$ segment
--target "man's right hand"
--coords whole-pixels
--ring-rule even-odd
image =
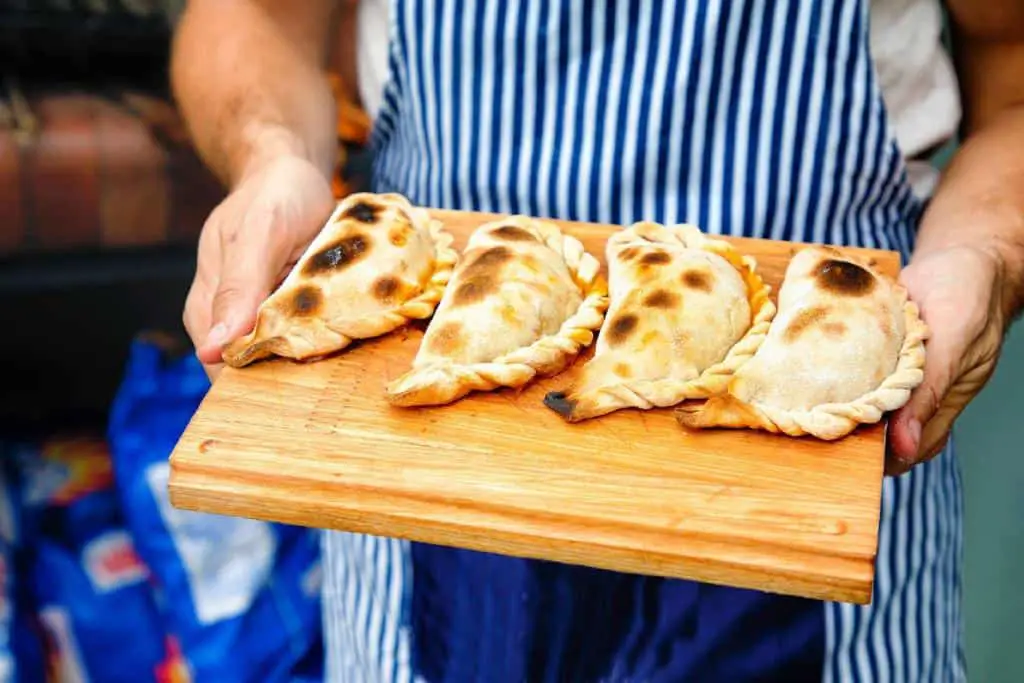
[[[200,235],[196,274],[187,298],[183,318],[186,329],[196,348],[197,355],[212,380],[222,367],[221,353],[224,345],[252,329],[258,307],[285,277],[336,206],[329,181],[316,166],[299,157],[281,156],[268,161],[245,176],[208,218]]]

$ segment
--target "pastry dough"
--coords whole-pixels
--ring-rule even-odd
[[[779,292],[778,313],[764,342],[754,357],[737,372],[725,393],[697,406],[681,406],[675,413],[681,426],[693,428],[723,427],[760,429],[794,436],[811,435],[828,441],[844,437],[862,423],[877,423],[885,413],[900,408],[909,400],[910,392],[922,382],[927,328],[903,287],[873,270],[869,263],[826,247],[807,247],[793,256]]]
[[[343,349],[356,339],[366,339],[386,334],[411,320],[428,318],[434,312],[459,256],[452,246],[453,238],[424,209],[415,207],[402,195],[358,193],[341,200],[330,218],[277,290],[259,308],[253,332],[228,345],[222,353],[225,362],[237,368],[273,355],[308,361]]]
[[[544,403],[571,423],[592,418],[630,407],[644,409],[673,406],[687,399],[706,397],[723,391],[734,371],[752,356],[764,338],[775,311],[769,288],[757,274],[755,261],[738,253],[725,241],[708,238],[693,225],[665,226],[643,221],[610,237],[606,251],[609,268],[610,308],[596,345],[594,357],[585,365],[573,386],[565,391],[550,392]]]
[[[470,237],[460,263],[423,338],[410,370],[387,386],[387,400],[399,407],[448,404],[474,391],[487,391],[500,387],[522,387],[538,375],[549,375],[561,371],[591,342],[601,325],[607,305],[607,286],[598,260],[586,252],[578,240],[563,233],[552,223],[516,216],[479,226]]]

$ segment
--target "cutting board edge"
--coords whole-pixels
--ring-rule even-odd
[[[446,509],[468,510],[482,518],[513,520],[525,524],[540,524],[555,527],[594,525],[615,536],[671,536],[680,541],[710,543],[730,542],[741,548],[763,548],[768,552],[775,551],[816,558],[833,558],[840,561],[873,560],[877,550],[877,531],[881,505],[881,485],[871,510],[864,510],[852,520],[848,517],[836,520],[843,528],[838,534],[847,539],[859,539],[845,553],[815,553],[815,547],[829,539],[831,534],[824,532],[797,544],[788,544],[778,539],[784,534],[759,539],[751,536],[723,536],[720,532],[681,528],[663,532],[659,527],[624,523],[601,517],[592,517],[582,514],[560,516],[530,505],[520,505],[507,501],[495,503],[470,492],[461,496],[449,494],[441,498],[385,481],[369,483],[339,477],[334,481],[326,479],[313,470],[301,470],[301,474],[277,475],[275,482],[286,482],[288,490],[320,495],[330,501],[343,498],[353,502],[348,506],[353,509],[359,499],[390,500],[406,509],[416,507],[431,511]],[[228,462],[208,459],[222,443],[215,439],[205,439],[198,442],[193,438],[183,438],[172,453],[170,460],[171,477],[192,482],[230,482],[235,488],[266,486],[261,476],[249,469],[233,466]],[[234,448],[231,454],[250,456],[254,453],[247,448]],[[369,514],[382,514],[379,510],[367,509],[362,512]],[[259,449],[258,455],[266,460],[268,452]],[[340,452],[335,454],[343,460],[349,455]]]
[[[582,513],[561,515],[537,507],[506,501],[493,503],[474,495],[434,497],[407,487],[382,483],[361,483],[342,480],[330,481],[306,471],[306,476],[297,474],[276,477],[275,482],[287,482],[287,488],[332,501],[346,500],[348,509],[358,508],[366,514],[380,514],[379,508],[392,504],[404,509],[417,508],[438,518],[444,510],[459,510],[490,522],[499,521],[527,526],[541,525],[566,529],[593,526],[601,527],[607,537],[644,537],[653,542],[664,538],[679,543],[728,543],[740,549],[756,549],[805,557],[818,557],[855,562],[873,558],[878,546],[870,541],[877,538],[877,515],[863,510],[854,523],[844,519],[839,520],[845,529],[835,538],[856,539],[844,552],[824,554],[816,552],[816,548],[834,536],[822,531],[810,541],[795,544],[781,541],[785,533],[778,532],[761,539],[750,536],[729,537],[716,530],[702,531],[695,527],[663,527],[659,525],[632,524],[613,518],[590,516]],[[171,473],[177,480],[196,482],[196,487],[203,489],[202,482],[231,482],[232,486],[256,489],[265,485],[258,476],[247,470],[220,463],[202,462],[190,450],[176,453],[171,458]],[[562,537],[561,541],[574,542],[573,538]],[[366,505],[367,500],[375,501],[373,505]],[[539,535],[535,538],[554,538]]]
[[[412,513],[382,513],[378,510],[368,512],[337,498],[326,501],[316,497],[299,500],[291,499],[284,504],[267,505],[267,497],[254,486],[234,483],[230,488],[216,485],[219,480],[195,470],[183,481],[183,462],[172,453],[168,488],[171,505],[177,509],[247,518],[306,527],[392,537],[412,541],[498,554],[579,564],[615,571],[623,571],[706,582],[809,598],[863,604],[870,603],[874,580],[874,554],[860,558],[815,555],[805,550],[790,550],[787,554],[804,560],[803,566],[817,568],[822,560],[840,564],[850,572],[862,573],[864,578],[837,578],[835,571],[810,576],[806,573],[789,572],[768,566],[761,571],[753,561],[749,564],[677,554],[643,553],[643,561],[630,560],[631,552],[614,545],[555,539],[547,535],[455,524],[416,516]],[[699,545],[729,544],[727,539],[719,541],[707,540]],[[552,544],[540,555],[536,549]],[[565,552],[562,548],[575,548],[578,552]],[[323,522],[310,523],[318,515]],[[652,568],[656,563],[663,571]]]

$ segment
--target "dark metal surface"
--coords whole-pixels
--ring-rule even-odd
[[[0,428],[7,432],[105,423],[108,407],[120,382],[131,339],[145,329],[182,334],[181,313],[194,268],[194,248],[40,256],[0,263],[0,357],[3,368],[0,380]]]

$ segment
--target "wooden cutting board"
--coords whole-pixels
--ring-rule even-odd
[[[473,395],[451,406],[421,409],[391,408],[382,396],[385,384],[408,368],[422,336],[422,327],[411,327],[312,364],[278,360],[222,371],[171,455],[170,499],[178,508],[323,528],[332,528],[624,571],[676,577],[822,599],[867,604],[872,593],[884,460],[884,425],[865,427],[835,443],[735,430],[688,432],[679,427],[669,411],[625,411],[571,426],[541,404],[544,393],[563,384],[556,380],[539,381],[525,390]],[[729,237],[740,250],[756,257],[762,274],[776,292],[795,244]],[[473,229],[494,215],[436,211],[462,246]],[[602,259],[609,226],[560,223]],[[874,259],[879,270],[895,276],[900,262],[895,252],[853,249]]]

